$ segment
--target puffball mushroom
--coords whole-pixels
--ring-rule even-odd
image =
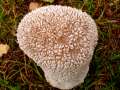
[[[47,6],[41,7],[29,13],[23,18],[19,24],[17,31],[17,39],[20,47],[24,52],[26,54],[36,62],[38,66],[40,66],[44,72],[47,81],[54,87],[56,87],[60,89],[70,89],[82,83],[87,74],[89,69],[89,65],[96,45],[97,44],[98,36],[96,25],[94,21],[86,12],[82,12],[81,10],[67,6],[54,5],[51,5]]]

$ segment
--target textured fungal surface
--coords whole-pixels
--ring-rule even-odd
[[[46,80],[53,86],[62,89],[70,89],[83,82],[86,76],[89,69],[89,64],[93,54],[95,46],[96,46],[98,37],[96,25],[93,19],[86,13],[71,7],[55,5],[51,5],[49,6],[45,6],[37,9],[27,14],[21,21],[18,27],[17,34],[17,38],[20,48],[31,58],[42,68],[45,74]]]

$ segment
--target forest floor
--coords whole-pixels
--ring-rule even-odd
[[[90,69],[89,72],[86,77],[84,83],[72,89],[73,90],[120,90],[120,1],[118,0],[46,0],[49,2],[45,2],[45,0],[0,0],[0,44],[6,44],[10,47],[9,48],[8,52],[0,57],[0,90],[60,90],[58,89],[53,87],[47,83],[45,79],[44,74],[40,67],[37,66],[35,62],[26,56],[20,49],[17,43],[16,34],[17,27],[20,21],[23,17],[23,16],[29,12],[30,12],[29,7],[30,2],[35,2],[39,3],[40,7],[42,6],[49,5],[65,5],[81,9],[91,15],[92,17],[95,21],[97,25],[99,35],[99,39],[98,44],[95,50],[93,58],[90,65]]]

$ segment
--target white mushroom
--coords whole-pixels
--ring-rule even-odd
[[[70,89],[82,83],[88,72],[89,68],[90,61],[91,61],[95,46],[96,46],[98,38],[98,35],[96,25],[93,19],[86,13],[71,7],[66,6],[54,5],[49,5],[51,6],[47,6],[41,7],[27,14],[21,21],[18,27],[17,34],[17,39],[20,47],[24,52],[26,54],[31,58],[37,63],[37,65],[41,67],[45,74],[46,80],[53,86],[62,89]]]

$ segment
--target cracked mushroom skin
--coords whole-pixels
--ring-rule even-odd
[[[39,9],[34,10],[26,15],[24,17],[21,21],[18,26],[17,33],[17,38],[19,45],[19,46],[24,52],[27,55],[34,60],[37,64],[37,65],[41,67],[44,72],[47,81],[54,87],[56,87],[60,89],[70,89],[82,83],[87,74],[89,69],[89,65],[96,45],[97,44],[98,36],[96,25],[94,21],[87,13],[72,7],[56,5],[49,5],[51,6],[46,6],[38,8]]]

